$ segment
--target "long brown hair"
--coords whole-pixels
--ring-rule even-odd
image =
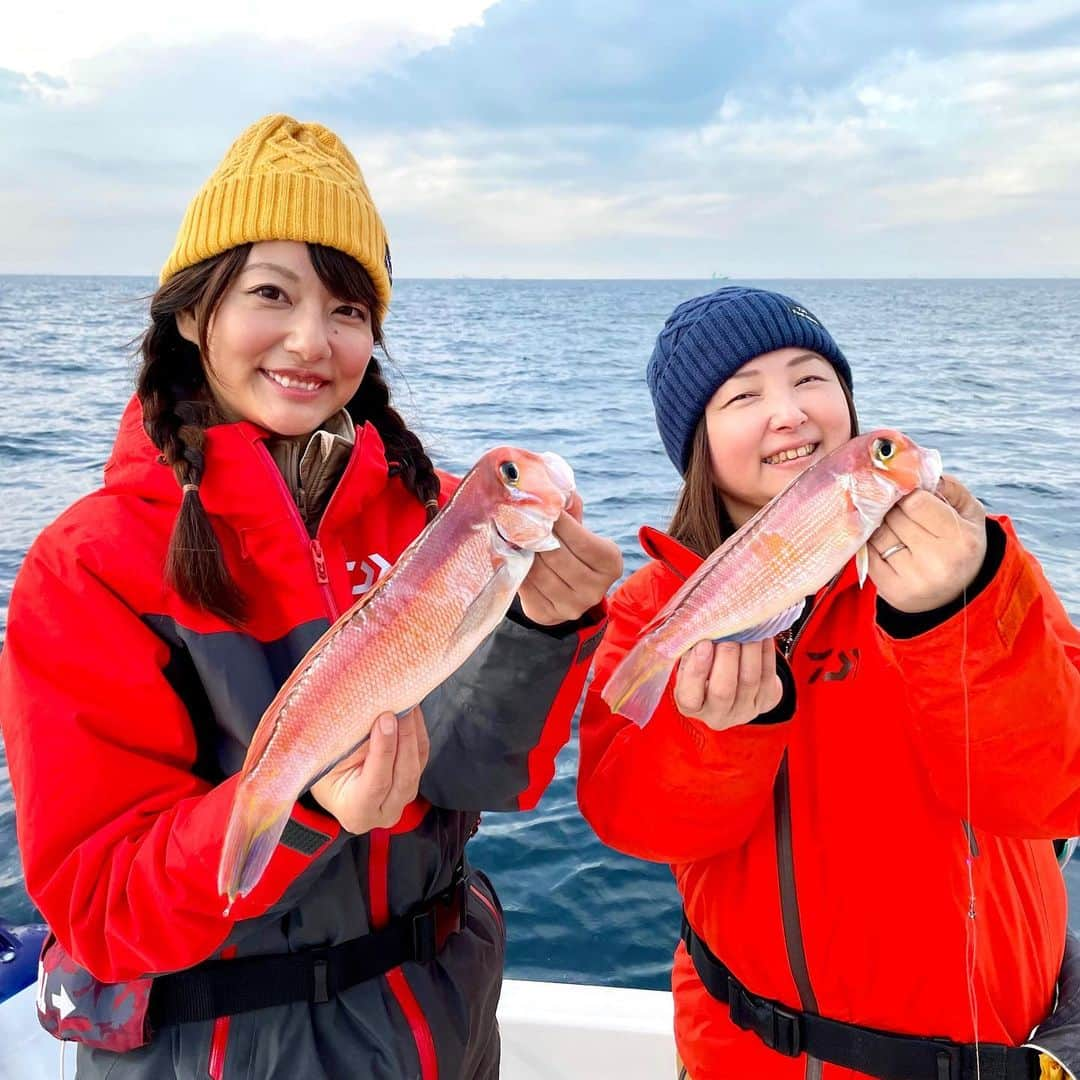
[[[174,274],[150,299],[150,324],[140,342],[141,364],[136,384],[147,434],[161,454],[160,460],[172,468],[183,493],[164,568],[167,582],[186,600],[236,625],[243,619],[246,601],[228,572],[219,542],[198,493],[205,465],[203,454],[209,397],[204,361],[208,354],[208,330],[218,306],[247,261],[251,245],[246,243]],[[345,407],[358,427],[371,421],[385,443],[387,458],[410,491],[426,506],[428,519],[434,516],[440,483],[421,442],[390,403],[390,392],[379,363],[373,355],[358,390]],[[365,304],[370,312],[374,344],[385,352],[377,295],[372,281],[359,262],[330,246],[307,244],[312,265],[327,290],[342,300]],[[186,310],[194,313],[200,343],[198,347],[181,336],[175,317]]]
[[[689,461],[675,511],[667,531],[675,539],[705,558],[736,531],[713,475],[706,420],[703,413],[695,430]],[[851,424],[851,438],[859,433],[858,418],[850,389],[843,379],[839,379],[848,407]]]

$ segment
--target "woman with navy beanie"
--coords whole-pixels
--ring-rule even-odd
[[[966,487],[946,475],[937,494],[914,491],[892,509],[869,542],[869,580],[860,588],[854,560],[809,602],[796,626],[773,639],[748,644],[700,642],[683,658],[651,720],[642,728],[608,709],[600,693],[641,632],[709,553],[807,468],[858,432],[849,362],[819,317],[791,297],[759,289],[728,287],[680,304],[660,332],[646,371],[660,437],[683,482],[669,530],[640,530],[649,561],[616,592],[581,720],[580,806],[600,838],[619,851],[672,865],[685,916],[672,976],[680,1078],[963,1080],[1046,1077],[1077,1048],[1057,993],[1080,981],[1080,963],[1066,947],[1066,895],[1050,839],[1080,833],[1080,634],[1006,517],[990,517]],[[1037,1026],[1037,1051],[1022,1047]]]

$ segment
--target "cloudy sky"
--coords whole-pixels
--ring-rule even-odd
[[[5,16],[0,53],[0,272],[155,273],[167,253],[186,203],[239,131],[263,113],[280,111],[335,127],[354,150],[387,223],[399,276],[631,277],[1080,276],[1080,0],[655,0],[394,0],[393,4],[190,0],[180,7],[108,0],[89,6],[39,0]]]

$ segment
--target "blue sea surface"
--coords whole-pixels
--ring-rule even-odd
[[[400,281],[386,328],[395,399],[440,466],[461,473],[485,449],[502,441],[561,453],[575,468],[589,526],[618,540],[630,572],[644,561],[635,538],[640,523],[667,524],[678,482],[654,427],[643,371],[656,335],[674,305],[717,284],[691,281],[539,281],[462,279]],[[1071,280],[831,280],[757,282],[796,297],[829,327],[851,361],[862,427],[892,426],[941,451],[946,464],[995,512],[1008,512],[1075,620],[1080,619],[1080,476],[1073,451],[1080,396],[1080,282]],[[33,537],[73,500],[97,486],[134,378],[132,343],[143,328],[151,278],[0,277],[0,603],[0,632],[4,631],[12,581]],[[646,987],[665,987],[679,922],[677,896],[667,867],[626,858],[602,846],[576,810],[577,735],[559,757],[556,780],[531,814],[488,814],[470,849],[472,861],[492,872],[508,911],[510,976]],[[0,757],[0,915],[18,923],[36,916],[22,886],[7,769]],[[1066,871],[1074,912],[1080,910],[1080,861]],[[888,858],[889,836],[881,836],[882,857]]]

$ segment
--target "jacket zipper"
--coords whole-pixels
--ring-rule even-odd
[[[321,588],[326,608],[332,622],[336,620],[338,613],[336,603],[329,585],[329,579],[323,550],[318,538],[312,539],[285,480],[264,443],[259,445],[267,465],[284,497],[290,511],[290,516],[307,548],[314,570],[316,582]]]
[[[809,974],[799,912],[795,873],[790,802],[790,782],[788,754],[785,749],[774,787],[775,836],[782,917],[787,956],[802,1008],[806,1012],[818,1014],[818,1007]],[[792,667],[796,648],[804,632],[839,578],[839,574],[829,584],[793,637],[786,657]],[[807,1053],[805,1080],[820,1080],[824,1063]]]

